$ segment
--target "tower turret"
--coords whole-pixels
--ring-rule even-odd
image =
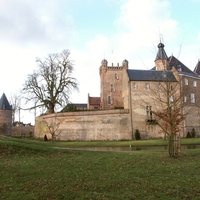
[[[125,59],[122,63],[123,67],[126,69],[128,69],[128,61]]]
[[[158,45],[158,50],[157,55],[155,60],[156,70],[168,70],[169,68],[169,64],[167,55],[164,49],[164,44],[160,43]]]
[[[0,99],[0,135],[9,135],[11,134],[12,118],[12,107],[9,103],[7,99],[5,94],[3,93],[2,97]]]
[[[100,75],[104,72],[108,71],[107,70],[107,65],[108,63],[106,59],[103,59],[101,63],[100,70]]]

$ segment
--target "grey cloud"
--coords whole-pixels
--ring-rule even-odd
[[[0,7],[0,34],[2,40],[6,40],[23,45],[28,45],[31,43],[44,43],[49,42],[49,43],[53,42],[62,43],[62,40],[68,38],[65,36],[69,36],[73,33],[72,25],[72,21],[68,15],[64,13],[64,6],[66,1],[58,0],[43,1],[39,3],[35,1],[29,0],[22,0],[17,2],[14,0],[4,1]]]

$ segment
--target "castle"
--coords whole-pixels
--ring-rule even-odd
[[[200,62],[198,62],[193,71],[192,71],[177,59],[173,56],[168,57],[164,49],[164,44],[160,43],[159,42],[157,55],[155,57],[155,66],[150,69],[152,70],[139,70],[129,69],[129,64],[127,60],[123,60],[122,65],[112,66],[108,66],[108,63],[106,59],[102,60],[99,70],[100,78],[100,97],[91,97],[88,95],[87,111],[75,113],[61,113],[38,117],[36,120],[35,137],[44,137],[44,128],[42,128],[42,121],[54,119],[58,120],[60,124],[61,133],[57,138],[61,140],[125,140],[134,139],[134,133],[137,128],[140,132],[143,139],[164,137],[160,132],[161,127],[156,122],[156,117],[152,114],[155,109],[159,107],[157,100],[152,98],[153,94],[163,94],[161,88],[161,84],[167,81],[173,84],[169,87],[173,88],[178,81],[181,84],[175,90],[176,93],[182,93],[181,99],[181,103],[183,106],[182,112],[186,114],[180,126],[180,136],[185,138],[187,133],[194,128],[198,136],[200,125],[200,92],[199,88],[200,84]],[[169,101],[173,101],[173,96],[171,96]]]
[[[160,43],[158,45],[158,51],[155,60],[155,66],[150,70],[134,70],[128,68],[128,61],[124,60],[121,66],[107,66],[107,60],[103,59],[100,67],[101,93],[101,101],[100,105],[101,109],[110,109],[122,107],[130,111],[131,125],[133,128],[132,133],[139,129],[143,136],[143,138],[155,137],[159,137],[160,127],[154,123],[156,117],[151,114],[156,105],[158,107],[159,102],[156,102],[155,97],[152,93],[161,93],[161,83],[165,82],[167,78],[168,81],[175,84],[179,81],[181,86],[177,89],[182,99],[180,103],[183,104],[183,111],[185,115],[184,119],[181,125],[180,135],[183,137],[194,128],[199,134],[200,122],[200,92],[199,88],[200,84],[200,60],[198,62],[193,71],[192,71],[177,59],[173,56],[168,57],[164,49],[164,44]]]

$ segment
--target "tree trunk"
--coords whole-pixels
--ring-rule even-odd
[[[55,112],[54,109],[55,108],[48,108],[48,114],[51,114]]]
[[[168,148],[169,156],[172,157],[176,158],[180,152],[180,144],[181,146],[180,138],[179,134],[170,134],[168,140]]]

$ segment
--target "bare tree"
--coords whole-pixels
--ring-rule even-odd
[[[15,121],[15,116],[18,111],[20,113],[20,108],[21,98],[20,94],[14,93],[16,94],[12,94],[10,98],[10,103],[12,106],[12,123],[16,122]],[[20,114],[18,115],[20,116]]]
[[[59,130],[60,122],[55,119],[57,118],[52,118],[51,121],[43,121],[44,126],[47,127],[48,131],[47,131],[51,136],[51,140],[52,142],[56,140],[56,137],[62,132]]]
[[[155,88],[151,90],[151,98],[153,106],[153,108],[150,112],[155,116],[156,124],[161,128],[161,132],[168,137],[169,155],[172,157],[177,157],[179,152],[180,152],[180,132],[183,131],[183,121],[185,120],[186,116],[190,111],[190,110],[191,109],[185,110],[184,99],[187,95],[189,92],[190,87],[185,87],[184,84],[183,78],[180,76],[176,76],[176,81],[171,80],[170,76],[166,74],[170,71],[164,71],[163,77],[163,81],[158,83],[158,88]],[[176,69],[172,69],[173,72],[176,73]]]
[[[190,110],[185,110],[184,98],[189,91],[189,87],[185,87],[183,83],[183,78],[178,73],[178,71],[173,68],[172,70],[167,70],[159,71],[155,75],[155,71],[152,71],[152,74],[155,78],[151,85],[149,88],[149,92],[142,90],[138,91],[137,95],[138,94],[142,103],[141,105],[146,111],[146,125],[156,126],[154,127],[162,134],[163,134],[165,139],[168,138],[169,152],[169,156],[176,157],[180,151],[180,134],[183,130],[184,125],[184,121],[186,116]]]
[[[39,58],[35,61],[38,63],[38,70],[28,75],[27,79],[24,85],[23,91],[26,95],[27,101],[33,101],[35,105],[31,109],[38,107],[45,107],[48,113],[54,113],[56,109],[56,106],[60,106],[60,107],[64,105],[68,102],[70,94],[71,94],[72,90],[78,90],[77,81],[76,79],[72,77],[72,73],[74,69],[72,62],[69,58],[70,53],[68,50],[64,50],[60,53],[56,54],[51,54],[43,60]]]

